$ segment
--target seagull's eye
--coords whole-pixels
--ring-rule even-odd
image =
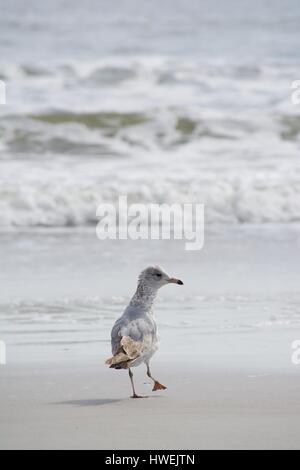
[[[162,274],[160,273],[155,273],[156,276],[160,278],[162,277]]]

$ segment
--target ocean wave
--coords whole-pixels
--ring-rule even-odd
[[[91,63],[69,61],[54,63],[0,65],[0,75],[6,77],[10,91],[10,103],[1,109],[0,126],[0,227],[59,227],[96,225],[96,209],[101,202],[116,202],[119,195],[127,195],[129,203],[204,203],[206,208],[206,220],[208,224],[231,223],[291,223],[300,221],[300,174],[299,151],[300,121],[298,108],[291,105],[289,79],[297,76],[295,66],[283,67],[278,64],[261,65],[217,63],[205,64],[186,58],[149,57],[105,58]]]
[[[0,74],[10,80],[28,77],[32,79],[40,77],[69,77],[89,80],[94,78],[96,83],[100,78],[101,85],[107,77],[107,82],[113,85],[116,80],[133,79],[144,75],[150,78],[154,76],[159,82],[169,78],[171,82],[197,78],[219,76],[235,78],[253,79],[276,76],[290,76],[292,71],[297,70],[298,65],[285,63],[284,71],[281,63],[275,61],[262,63],[223,61],[213,59],[203,62],[194,57],[178,57],[162,55],[138,55],[122,56],[115,55],[91,61],[81,61],[71,60],[46,62],[40,61],[16,62],[12,63],[1,61]]]
[[[98,167],[94,166],[84,173],[85,169],[80,164],[77,168],[73,166],[69,174],[67,164],[63,172],[37,168],[30,174],[19,173],[18,179],[15,174],[12,179],[1,176],[0,191],[0,227],[53,227],[93,225],[97,223],[96,211],[99,204],[106,202],[117,204],[119,195],[127,195],[129,203],[169,203],[205,203],[206,224],[232,223],[236,224],[249,223],[291,223],[300,221],[300,173],[291,172],[282,175],[258,172],[243,174],[221,172],[217,175],[210,172],[186,175],[172,175],[175,179],[156,174],[155,178],[149,173],[145,175],[136,173],[130,182],[126,177],[126,171],[123,175],[112,172],[109,177],[102,175],[97,176]],[[16,172],[25,171],[21,164],[16,166]]]
[[[265,144],[269,147],[273,155],[282,148],[282,154],[296,152],[300,135],[300,116],[282,113],[272,116],[259,116],[255,113],[239,113],[223,112],[218,114],[214,112],[176,107],[159,110],[153,109],[142,112],[83,112],[57,111],[29,114],[21,116],[11,115],[0,118],[1,150],[0,159],[19,157],[22,154],[42,157],[47,153],[58,157],[62,155],[94,155],[102,158],[115,156],[138,157],[134,149],[153,153],[159,150],[169,153],[179,148],[186,147],[189,151],[193,151],[191,145],[196,144],[194,151],[198,152],[197,144],[211,142],[216,154],[223,141],[232,141],[232,148],[234,152],[234,141],[253,141],[250,146],[256,145],[254,138],[262,142],[259,152],[263,164],[263,158],[269,158]],[[240,159],[244,158],[244,144],[242,143]],[[295,147],[287,147],[287,142],[295,143]],[[270,148],[276,138],[276,146]]]
[[[91,113],[99,109],[106,112],[143,112],[151,107],[190,106],[221,108],[226,105],[231,109],[239,109],[246,106],[250,109],[261,107],[272,109],[278,105],[285,106],[291,83],[298,75],[298,67],[291,65],[271,64],[227,63],[205,63],[189,58],[173,58],[161,56],[110,57],[91,62],[74,61],[56,62],[1,63],[0,68],[0,77],[6,81],[10,92],[7,113],[14,111],[20,113],[37,113],[55,107],[60,110]]]
[[[261,136],[276,135],[282,140],[298,141],[300,128],[297,107],[290,107],[291,88],[288,81],[297,76],[298,70],[293,66],[283,67],[279,64],[231,64],[225,63],[205,64],[186,58],[148,57],[107,58],[92,62],[82,62],[1,64],[0,76],[5,77],[9,94],[7,105],[1,108],[0,131],[3,150],[20,153],[23,147],[25,153],[50,152],[54,154],[105,154],[100,150],[103,144],[108,154],[119,153],[114,147],[116,142],[128,148],[135,146],[152,150],[154,146],[169,148],[187,144],[194,140],[235,140],[255,134]]]
[[[106,112],[88,113],[56,112],[58,113],[39,114],[29,115],[28,117],[35,120],[51,124],[65,124],[76,123],[92,129],[106,129],[111,131],[142,124],[148,121],[147,116],[137,113]]]

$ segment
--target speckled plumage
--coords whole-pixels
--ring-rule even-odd
[[[129,369],[138,366],[144,362],[147,366],[148,376],[152,378],[150,373],[149,364],[151,358],[157,350],[158,346],[157,326],[153,314],[153,304],[159,288],[169,283],[183,284],[178,279],[170,278],[160,267],[148,267],[140,274],[137,289],[130,302],[123,314],[114,324],[111,334],[112,356],[106,362],[111,368],[120,369]],[[161,385],[156,380],[155,383]],[[136,397],[135,391],[134,396]]]

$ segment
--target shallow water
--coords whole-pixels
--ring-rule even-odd
[[[207,232],[204,250],[197,252],[185,252],[183,242],[174,241],[164,242],[99,241],[93,232],[62,231],[50,234],[45,231],[1,234],[1,243],[3,251],[1,275],[0,322],[1,339],[6,341],[11,363],[38,361],[75,360],[103,361],[110,352],[109,336],[112,325],[121,314],[135,288],[137,275],[143,267],[158,260],[167,271],[183,279],[185,286],[167,286],[159,292],[155,310],[161,339],[160,361],[198,362],[204,367],[215,366],[245,368],[253,373],[274,370],[298,370],[291,362],[291,343],[300,337],[300,297],[298,285],[299,275],[299,229],[279,226],[275,229],[241,229],[230,231]]]

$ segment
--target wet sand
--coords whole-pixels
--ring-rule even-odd
[[[143,374],[142,367],[135,371],[138,392],[148,394],[148,398],[137,400],[129,399],[130,387],[126,372],[107,371],[102,364],[77,364],[53,364],[22,366],[7,366],[1,368],[0,403],[0,449],[300,449],[300,404],[299,400],[300,374],[261,374],[253,375],[243,372],[202,371],[198,368],[179,364],[178,366],[163,364],[154,368],[156,377],[168,386],[168,391],[153,393],[149,382]]]

